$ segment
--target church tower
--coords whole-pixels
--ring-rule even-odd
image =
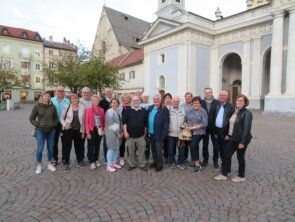
[[[179,15],[179,13],[183,13],[185,10],[185,0],[158,0],[158,10],[155,14],[159,17],[170,19]]]

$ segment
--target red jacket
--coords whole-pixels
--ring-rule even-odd
[[[93,107],[93,105],[86,110],[85,119],[85,128],[86,134],[89,134],[91,130],[92,132],[94,128],[94,124],[95,114],[96,114],[100,116],[100,126],[104,131],[105,125],[105,114],[103,109],[99,106],[98,105],[98,110],[96,113],[95,111]]]

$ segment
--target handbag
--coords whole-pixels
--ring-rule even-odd
[[[182,129],[178,137],[179,140],[187,141],[191,141],[192,137],[192,132],[186,128],[181,127]]]

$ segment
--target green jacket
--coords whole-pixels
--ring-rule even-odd
[[[55,128],[57,124],[58,120],[57,112],[53,104],[49,104],[37,103],[34,107],[32,111],[29,119],[32,125],[33,125],[36,127],[36,131],[47,132],[49,132]]]

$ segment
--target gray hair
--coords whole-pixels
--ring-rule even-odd
[[[89,90],[90,92],[90,88],[88,87],[84,87],[82,90],[83,93],[84,91]]]
[[[154,95],[153,98],[155,97],[159,97],[161,100],[162,96],[158,93]]]

